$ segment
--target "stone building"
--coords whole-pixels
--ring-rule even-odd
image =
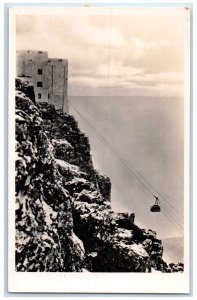
[[[68,70],[68,59],[50,58],[48,56],[48,51],[22,50],[18,50],[16,54],[17,57],[16,62],[16,76],[20,78],[21,77],[27,81],[34,86],[35,96],[36,101],[41,102],[47,102],[54,105],[56,109],[62,109],[66,112],[68,112],[68,96],[67,92]]]

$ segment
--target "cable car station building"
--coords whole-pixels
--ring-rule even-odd
[[[63,109],[64,112],[68,112],[68,92],[67,94],[68,86],[68,59],[48,58],[48,51],[22,50],[18,50],[16,53],[16,77],[22,78],[30,84],[34,86],[35,98],[37,102],[47,102],[54,105],[56,109]]]

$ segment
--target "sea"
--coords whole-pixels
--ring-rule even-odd
[[[69,113],[74,116],[78,123],[81,130],[89,136],[94,167],[104,174],[110,177],[112,185],[111,198],[112,207],[115,211],[124,212],[135,213],[135,223],[142,228],[155,230],[158,237],[165,241],[166,249],[164,249],[167,260],[183,261],[183,221],[184,209],[183,184],[184,174],[183,170],[184,152],[184,102],[182,98],[168,97],[161,97],[95,96],[69,96]],[[149,208],[154,204],[155,200],[154,195],[159,196],[161,207],[161,211],[157,213],[152,213]],[[176,247],[173,246],[173,240],[180,240]]]

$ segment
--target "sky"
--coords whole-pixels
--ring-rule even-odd
[[[183,133],[184,115],[184,94],[186,87],[186,49],[188,45],[188,36],[187,29],[188,11],[184,8],[131,8],[127,9],[113,8],[98,8],[94,11],[88,7],[69,11],[62,9],[60,14],[55,10],[48,15],[39,10],[39,15],[33,15],[32,11],[25,15],[18,15],[16,19],[16,50],[47,50],[50,57],[67,58],[69,63],[68,82],[68,95],[73,104],[120,155],[139,171],[158,190],[163,194],[167,195],[167,201],[173,201],[174,212],[167,218],[162,211],[161,215],[147,213],[151,202],[144,203],[145,196],[139,189],[119,162],[114,158],[93,133],[89,125],[70,106],[70,112],[75,115],[81,128],[89,135],[92,151],[95,166],[110,177],[112,182],[112,206],[119,211],[134,211],[139,225],[155,229],[164,237],[181,236],[182,232],[174,224],[178,219],[183,217],[183,173],[184,137]],[[166,209],[170,209],[170,204],[166,202]]]
[[[97,8],[97,11],[92,11],[88,8],[76,9],[79,13],[65,13],[69,10],[68,7],[64,14],[58,15],[41,15],[21,15],[17,16],[17,38],[16,43],[17,49],[40,49],[48,51],[50,57],[69,58],[69,95],[135,95],[182,96],[184,91],[184,79],[185,33],[187,14],[185,8],[143,8],[131,8],[127,9],[109,8]]]

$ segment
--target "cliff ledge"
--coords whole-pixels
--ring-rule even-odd
[[[81,132],[74,117],[64,113],[60,110],[55,110],[54,106],[43,103],[35,103],[35,97],[32,88],[17,78],[16,86],[16,196],[16,271],[43,272],[81,272],[85,271],[92,272],[150,272],[152,268],[164,272],[172,272],[183,271],[183,264],[169,265],[162,259],[163,251],[162,241],[158,239],[154,231],[139,228],[135,223],[135,214],[117,213],[112,210],[110,200],[111,183],[109,178],[101,174],[94,168],[91,156],[88,137]]]

